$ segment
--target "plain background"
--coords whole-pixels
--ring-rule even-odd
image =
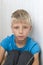
[[[30,13],[32,21],[33,28],[31,29],[33,29],[32,32],[31,37],[36,41],[37,41],[41,48],[42,53],[41,58],[42,56],[42,65],[43,63],[43,0],[0,0],[0,41],[5,37],[10,34],[11,34],[11,30],[10,25],[11,22],[10,21],[11,17],[10,19],[11,15],[11,13],[16,10],[19,9],[24,9],[28,11]]]

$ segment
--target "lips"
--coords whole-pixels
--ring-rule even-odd
[[[25,36],[17,36],[21,38]]]
[[[23,36],[17,36],[20,37],[25,37]]]

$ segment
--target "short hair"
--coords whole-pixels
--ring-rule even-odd
[[[15,11],[14,11],[11,16],[11,18],[21,19],[26,20],[24,19],[28,20],[28,21],[31,25],[31,19],[30,15],[26,10],[20,9]]]

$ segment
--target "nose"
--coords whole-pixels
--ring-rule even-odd
[[[19,30],[20,35],[21,34],[23,33],[23,29],[21,27]]]

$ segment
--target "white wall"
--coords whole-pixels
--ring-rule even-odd
[[[1,19],[2,17],[1,12],[2,10],[1,3],[2,5],[1,0],[0,1],[0,41],[1,39],[1,31],[2,33],[1,26]]]
[[[11,29],[10,29],[10,17],[12,12],[15,11],[16,9],[20,9],[21,8],[21,9],[26,9],[30,13],[32,20],[32,24],[33,24],[33,31],[32,31],[32,35],[31,35],[34,38],[34,40],[36,40],[38,42],[41,48],[42,51],[42,55],[43,55],[43,8],[42,7],[43,6],[43,0],[2,0],[2,5],[1,5],[1,9],[2,11],[1,11],[1,14],[2,16],[1,16],[1,28],[2,30],[1,30],[1,35],[0,36],[2,40],[6,35],[9,35],[11,33]],[[42,61],[43,61],[43,58],[42,58]],[[42,57],[43,57],[43,56]]]

